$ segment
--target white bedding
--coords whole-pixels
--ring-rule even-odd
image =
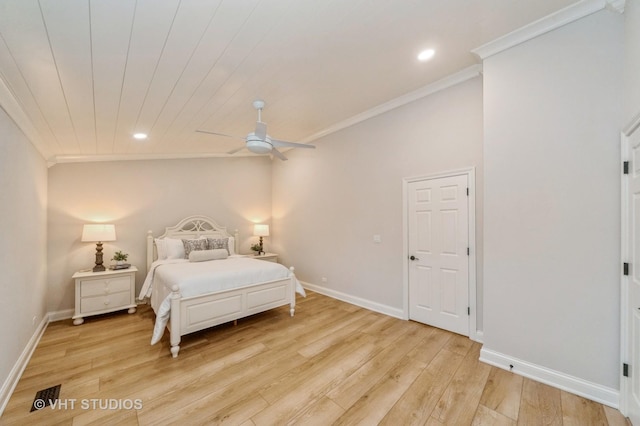
[[[170,259],[154,261],[151,266],[139,295],[139,299],[150,297],[152,306],[156,314],[156,321],[151,342],[152,345],[158,342],[162,336],[170,315],[170,295],[172,287],[178,285],[181,297],[185,298],[247,286],[253,284],[283,279],[291,277],[292,273],[289,269],[278,263],[259,260],[244,256],[235,255],[223,260],[215,260],[199,262],[190,262],[186,259]],[[305,296],[304,290],[296,278],[296,292]]]

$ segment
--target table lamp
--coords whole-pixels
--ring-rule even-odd
[[[263,249],[263,237],[268,236],[269,236],[269,225],[263,224],[255,224],[254,227],[254,236],[259,236],[260,253],[264,254],[265,253]]]
[[[95,265],[92,272],[98,272],[105,271],[105,267],[103,265],[103,256],[102,249],[103,251],[102,243],[116,240],[115,226],[112,224],[84,224],[81,241],[84,242],[96,242],[96,254]]]

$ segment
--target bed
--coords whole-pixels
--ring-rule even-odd
[[[182,220],[175,226],[167,227],[162,235],[155,238],[150,230],[147,235],[147,275],[139,296],[141,300],[148,299],[157,317],[151,343],[156,344],[167,328],[170,334],[171,354],[176,359],[180,349],[181,336],[282,306],[289,305],[290,316],[294,316],[296,292],[304,295],[304,291],[295,277],[293,267],[288,269],[282,265],[237,254],[238,231],[232,235],[227,232],[226,227],[219,226],[215,221],[205,216],[192,216]],[[194,261],[194,253],[190,253],[191,261],[166,249],[170,244],[177,245],[176,240],[203,240],[218,243],[227,240],[229,256],[223,259]],[[226,254],[222,246],[206,253],[222,252]],[[198,255],[204,255],[206,251],[199,251]]]

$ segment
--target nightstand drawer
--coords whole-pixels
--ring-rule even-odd
[[[110,294],[106,296],[86,297],[82,297],[80,304],[80,310],[82,314],[106,310],[115,309],[125,306],[130,305],[131,301],[128,289],[124,292]]]
[[[81,298],[87,297],[111,294],[125,291],[129,291],[131,284],[131,279],[128,275],[124,277],[116,277],[97,279],[81,280]]]

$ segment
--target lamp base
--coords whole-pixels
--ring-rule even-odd
[[[106,269],[103,265],[103,255],[102,251],[103,249],[102,245],[103,246],[102,242],[97,242],[96,247],[96,254],[95,265],[93,269],[93,272],[101,272],[106,270]]]

